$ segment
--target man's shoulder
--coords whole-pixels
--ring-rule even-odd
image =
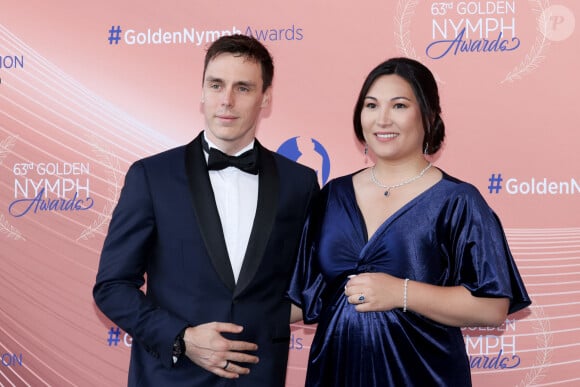
[[[182,157],[185,152],[187,145],[181,145],[144,157],[138,161],[148,164],[152,164],[161,163],[165,162],[169,160],[173,160],[176,158]]]
[[[285,156],[273,151],[268,151],[275,159],[278,166],[281,170],[285,170],[297,173],[311,174],[309,173],[315,174],[315,171],[311,168],[288,158]]]
[[[137,171],[141,169],[145,171],[149,174],[165,173],[172,171],[180,170],[185,167],[185,150],[188,145],[183,145],[165,150],[139,159],[133,162],[129,169]]]

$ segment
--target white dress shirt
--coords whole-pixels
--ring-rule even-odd
[[[227,250],[236,283],[240,273],[255,217],[258,197],[259,176],[244,172],[234,167],[228,167],[221,170],[212,170],[208,171],[225,239]],[[239,151],[235,156],[253,148],[254,140],[248,145]],[[204,133],[204,137],[210,148],[220,149],[209,140]],[[207,163],[208,153],[204,152]]]

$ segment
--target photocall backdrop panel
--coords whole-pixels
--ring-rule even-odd
[[[190,141],[205,126],[200,106],[203,59],[208,44],[223,34],[239,33],[256,36],[272,51],[276,68],[273,103],[259,124],[258,137],[265,146],[317,170],[321,186],[328,180],[370,166],[352,132],[352,114],[355,100],[366,74],[381,61],[397,55],[419,59],[435,73],[440,89],[448,139],[434,161],[440,169],[475,184],[501,218],[511,247],[534,303],[528,310],[511,316],[500,327],[463,329],[475,386],[573,386],[580,382],[580,194],[578,118],[580,41],[576,27],[579,4],[574,0],[461,1],[373,0],[360,3],[299,0],[287,3],[260,1],[103,1],[90,3],[62,0],[5,3],[0,20],[0,274],[0,385],[69,386],[125,385],[132,338],[101,314],[95,306],[91,294],[103,241],[129,165],[137,159]],[[293,324],[287,386],[303,386],[309,349],[315,326]]]

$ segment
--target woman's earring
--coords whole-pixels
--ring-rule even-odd
[[[364,161],[366,165],[368,162],[368,146],[369,145],[365,144],[364,153],[365,156]]]
[[[425,146],[424,151],[424,155],[428,155],[428,143],[426,143]]]

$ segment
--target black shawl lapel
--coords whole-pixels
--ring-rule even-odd
[[[256,140],[260,167],[259,180],[258,203],[255,218],[237,284],[235,289],[234,296],[239,295],[248,285],[254,277],[259,266],[263,258],[266,247],[272,231],[277,211],[279,192],[278,173],[275,160],[270,151],[266,149]]]
[[[213,265],[221,279],[228,288],[233,291],[235,287],[235,281],[224,237],[219,215],[215,201],[214,195],[207,170],[206,163],[202,148],[201,140],[202,132],[195,139],[186,146],[186,156],[185,161],[186,165],[187,177],[194,210],[197,218],[198,226]],[[262,192],[260,176],[260,195]]]

